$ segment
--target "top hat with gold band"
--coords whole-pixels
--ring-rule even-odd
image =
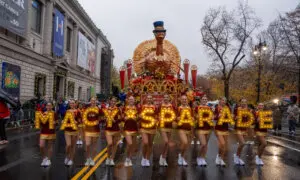
[[[155,30],[154,28],[153,33],[162,32],[166,32],[166,29],[164,29],[164,22],[162,21],[157,21],[153,23]]]

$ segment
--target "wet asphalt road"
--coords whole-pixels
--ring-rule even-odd
[[[141,155],[140,144],[141,140],[138,140],[137,150],[134,156],[132,168],[124,167],[125,153],[125,144],[120,144],[118,150],[115,162],[116,167],[106,167],[103,162],[90,177],[89,179],[98,179],[143,180],[189,180],[208,179],[212,180],[217,179],[226,179],[230,180],[239,179],[286,180],[295,180],[300,178],[300,134],[292,138],[284,133],[280,136],[276,136],[272,135],[268,137],[269,144],[263,157],[264,167],[256,167],[254,159],[257,145],[249,145],[245,146],[242,157],[246,164],[244,167],[238,167],[233,164],[233,154],[236,148],[236,142],[233,136],[230,138],[228,155],[226,159],[227,167],[217,167],[214,163],[217,152],[217,144],[216,137],[212,133],[209,143],[207,158],[208,165],[206,168],[196,166],[196,154],[200,145],[191,145],[188,155],[189,167],[181,167],[177,166],[177,146],[173,146],[169,152],[169,156],[167,160],[169,165],[168,167],[159,167],[158,162],[162,147],[160,144],[160,138],[158,134],[155,139],[153,155],[150,168],[144,168],[140,166]],[[83,168],[84,160],[84,152],[83,147],[77,146],[75,162],[74,167],[66,167],[64,164],[64,158],[65,146],[63,132],[57,132],[57,137],[51,167],[47,168],[40,167],[41,159],[38,144],[38,132],[31,130],[18,130],[9,132],[10,143],[5,146],[0,146],[0,180],[63,180],[70,179]],[[106,147],[103,135],[99,140],[98,147],[99,151]],[[176,143],[179,143],[175,134],[172,137]]]

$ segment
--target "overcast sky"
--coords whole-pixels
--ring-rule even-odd
[[[179,50],[182,59],[188,58],[192,63],[198,65],[198,74],[205,74],[211,62],[204,50],[201,40],[201,35],[200,30],[205,14],[209,8],[213,7],[224,6],[229,10],[237,6],[238,0],[151,0],[78,0],[83,7],[95,23],[103,32],[111,43],[115,53],[114,64],[119,68],[125,60],[132,58],[134,50],[140,42],[153,38],[152,29],[153,31],[153,22],[159,20],[164,20],[167,31],[167,39],[176,45]],[[261,18],[265,27],[273,20],[277,17],[279,12],[286,12],[295,9],[300,2],[297,0],[248,0],[249,4],[255,11],[257,16]]]

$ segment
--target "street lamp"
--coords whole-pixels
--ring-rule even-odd
[[[274,98],[273,103],[278,105],[279,101],[279,99],[275,99]]]
[[[261,63],[262,52],[266,51],[267,50],[267,46],[265,40],[264,42],[260,42],[262,41],[260,40],[259,44],[255,45],[253,53],[254,56],[257,57],[258,65],[258,71],[257,88],[257,98],[256,102],[259,103],[260,99],[260,90],[261,92],[260,87],[261,76],[262,66],[262,61]]]

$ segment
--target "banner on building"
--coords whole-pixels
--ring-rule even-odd
[[[54,56],[56,56],[60,57],[64,55],[64,16],[58,9],[54,9],[53,32],[53,52]]]
[[[95,89],[94,87],[90,87],[91,97],[95,97],[96,96]]]
[[[20,92],[20,78],[21,70],[20,66],[13,65],[6,62],[3,62],[2,65],[2,89],[13,96],[19,98]]]
[[[24,37],[26,34],[28,22],[28,0],[0,0],[0,26],[7,29],[12,32],[16,34]]]
[[[78,34],[78,52],[77,65],[83,68],[89,70],[93,75],[95,71],[96,59],[96,54],[95,47],[80,31]]]

